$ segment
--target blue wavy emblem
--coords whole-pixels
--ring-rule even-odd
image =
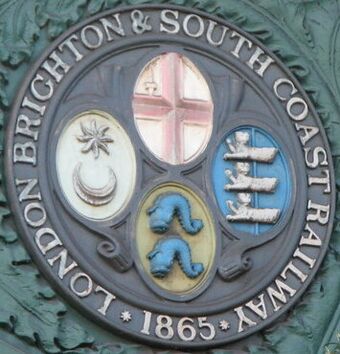
[[[156,233],[162,234],[169,230],[171,224],[175,217],[177,216],[180,223],[182,227],[188,234],[193,235],[197,234],[203,227],[203,223],[202,220],[192,219],[191,214],[191,209],[189,201],[179,193],[161,194],[156,200],[153,206],[148,210],[149,220],[149,225],[151,230]]]
[[[147,256],[150,261],[150,270],[153,276],[160,278],[164,278],[171,270],[176,260],[177,260],[182,270],[187,277],[192,278],[198,277],[204,270],[203,263],[193,263],[191,257],[191,253],[189,244],[179,236],[169,236],[157,242],[154,248]]]
[[[192,261],[190,245],[179,235],[166,236],[156,243],[152,251],[146,256],[150,262],[150,271],[153,276],[159,278],[163,278],[171,272],[175,261],[177,261],[185,275],[190,278],[196,278],[204,271],[204,267],[202,263],[193,263]],[[204,225],[201,219],[193,219],[191,215],[191,207],[189,202],[185,197],[178,193],[166,193],[160,195],[156,200],[151,208],[147,212],[149,219],[149,227],[154,233],[163,234],[169,230],[175,217],[177,217],[183,230],[190,235],[196,235],[201,231]]]

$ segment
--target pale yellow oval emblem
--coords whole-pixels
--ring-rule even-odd
[[[136,177],[136,161],[133,147],[129,138],[119,123],[111,115],[100,111],[87,111],[76,116],[64,129],[59,139],[57,149],[56,160],[58,179],[60,185],[68,202],[79,214],[92,219],[101,220],[116,216],[127,204],[133,194]]]
[[[203,290],[214,264],[216,248],[216,238],[214,225],[210,214],[203,200],[189,188],[175,183],[170,183],[159,186],[151,191],[142,202],[137,216],[136,227],[136,246],[139,257],[139,266],[141,274],[146,281],[156,292],[161,291],[163,296],[176,300],[199,293]]]

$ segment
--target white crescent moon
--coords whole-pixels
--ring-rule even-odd
[[[116,187],[117,182],[115,174],[110,166],[108,167],[109,173],[109,179],[106,185],[102,187],[96,188],[90,186],[85,183],[81,176],[80,170],[81,171],[82,164],[80,161],[76,166],[73,173],[73,185],[76,192],[80,199],[81,199],[86,203],[95,206],[100,206],[108,204],[113,198]]]

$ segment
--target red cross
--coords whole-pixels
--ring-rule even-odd
[[[212,123],[212,117],[213,105],[211,99],[208,101],[201,99],[186,99],[184,96],[184,72],[186,63],[184,63],[182,56],[176,53],[170,53],[159,56],[158,63],[160,70],[160,95],[156,96],[157,83],[144,81],[144,88],[149,91],[149,95],[135,93],[133,101],[134,114],[138,124],[142,124],[144,119],[160,122],[162,123],[162,135],[163,139],[161,159],[173,164],[186,163],[184,153],[184,125],[196,125],[205,127],[210,131]]]

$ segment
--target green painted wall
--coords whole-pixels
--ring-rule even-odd
[[[145,3],[169,3],[197,8],[224,18],[252,34],[278,55],[300,82],[311,98],[321,118],[331,144],[337,178],[337,190],[340,191],[340,0],[174,0],[170,1],[116,0],[0,0],[0,139],[2,144],[4,125],[20,84],[32,64],[52,40],[72,25],[102,10],[121,5],[129,5]],[[0,353],[6,354],[19,353],[99,353],[103,354],[118,353],[168,353],[172,352],[146,348],[119,338],[88,321],[56,295],[40,274],[23,247],[16,232],[2,185],[0,189]],[[274,326],[243,341],[227,347],[210,351],[215,354],[240,353],[318,354],[325,353],[340,353],[340,278],[339,274],[340,256],[340,203],[338,202],[336,220],[328,254],[315,280],[294,310]]]

